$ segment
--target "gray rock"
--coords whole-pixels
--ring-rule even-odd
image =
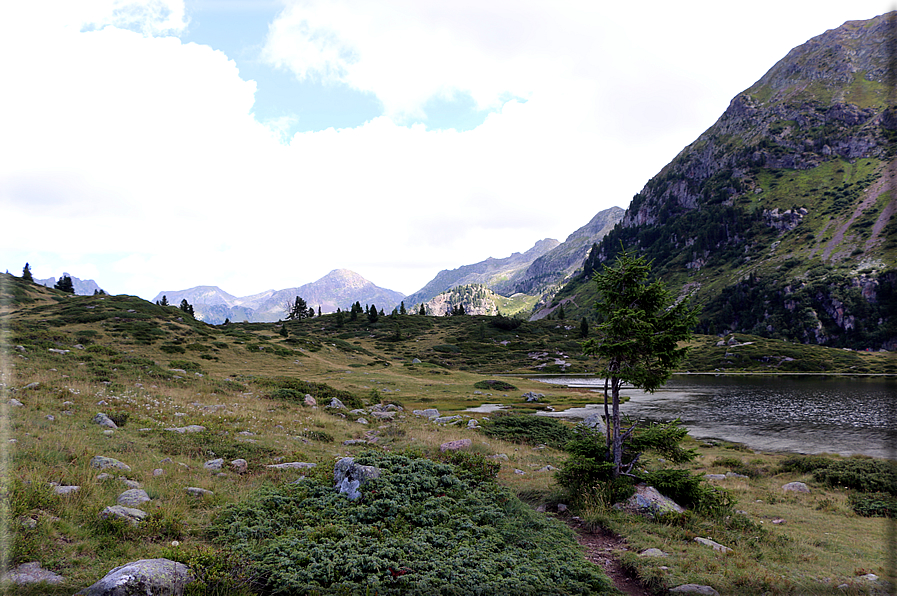
[[[8,581],[14,584],[19,585],[38,583],[58,584],[64,582],[64,577],[42,568],[39,562],[31,562],[21,564],[4,575],[2,581]]]
[[[467,428],[474,429],[479,428],[479,422],[474,418],[473,418],[468,421]]]
[[[113,430],[118,428],[114,421],[113,421],[104,413],[98,413],[92,418],[91,422],[99,425]]]
[[[509,461],[509,457],[507,454],[501,453],[500,454],[496,454],[489,456],[486,457],[489,459],[495,459],[500,460]]]
[[[376,411],[371,413],[376,418],[388,420],[393,420],[396,414],[396,411]]]
[[[417,358],[413,358],[411,362],[413,364],[421,364],[421,360],[420,360]]]
[[[213,470],[221,470],[224,462],[224,458],[219,458],[207,461],[203,464],[204,469]]]
[[[670,593],[681,594],[696,594],[706,596],[720,596],[719,592],[709,586],[694,584],[684,584],[668,590]]]
[[[810,491],[809,487],[805,483],[801,482],[792,482],[786,484],[782,486],[782,490],[788,492],[809,493]]]
[[[27,351],[25,347],[21,345],[16,345],[15,348],[15,350],[20,351],[18,352],[26,353]]]
[[[312,468],[316,467],[317,463],[297,462],[287,462],[285,463],[280,463],[276,464],[266,465],[267,468],[276,469],[305,469]]]
[[[670,556],[660,549],[654,548],[649,548],[639,553],[639,556],[644,557],[665,557]]]
[[[315,398],[313,396],[309,394],[305,394],[303,403],[307,406],[317,406],[317,402]]]
[[[714,551],[720,552],[725,554],[726,553],[732,552],[732,549],[722,545],[710,539],[706,538],[699,537],[695,537],[694,541],[704,545],[712,547]]]
[[[69,350],[61,349],[49,348],[48,351],[52,353],[57,354],[63,355],[68,353],[71,351]]]
[[[625,502],[613,505],[615,509],[646,515],[653,518],[672,513],[681,513],[685,510],[672,500],[662,495],[653,487],[641,483],[636,486],[636,493]]]
[[[230,461],[230,466],[233,471],[239,474],[247,473],[248,467],[248,462],[244,459],[241,458]]]
[[[444,416],[432,418],[431,421],[438,424],[454,424],[459,422],[463,420],[463,417],[460,415],[455,415],[451,416]]]
[[[539,472],[547,472],[557,470],[557,468],[551,465],[547,465],[537,470]]]
[[[62,485],[54,487],[54,493],[62,496],[71,494],[75,493],[80,490],[81,486],[71,485]]]
[[[726,479],[727,476],[724,474],[705,474],[705,479],[710,480],[722,480]]]
[[[211,496],[214,494],[212,491],[205,489],[197,487],[187,487],[186,492],[190,495],[195,497],[200,498]]]
[[[345,405],[339,399],[334,397],[326,407],[330,408],[339,409],[347,409]]]
[[[725,474],[726,479],[727,478],[742,478],[746,479],[749,477],[746,475],[740,474],[733,472],[730,471]]]
[[[105,576],[93,585],[78,592],[75,596],[129,596],[152,595],[179,596],[183,595],[185,586],[194,580],[187,565],[166,559],[159,558],[135,561],[113,569]]]
[[[154,477],[158,477],[164,475],[164,470],[160,468],[155,468],[152,473]]]
[[[189,425],[182,427],[175,427],[165,428],[166,431],[176,432],[181,434],[199,432],[205,431],[207,429],[203,426],[199,425]]]
[[[422,410],[413,410],[414,415],[423,417],[428,418],[435,418],[440,416],[438,409],[434,408],[429,408]]]
[[[145,490],[137,488],[132,488],[121,493],[117,499],[117,504],[129,507],[136,507],[151,500]]]
[[[8,405],[16,407],[21,407],[25,405],[20,401],[14,398],[12,398],[8,401]]]
[[[544,394],[532,392],[527,392],[522,395],[525,399],[527,403],[535,402],[539,402],[543,397],[544,399]]]
[[[23,390],[28,390],[37,389],[41,386],[39,382],[33,382],[28,384],[23,387]]]
[[[595,413],[585,418],[580,424],[603,434],[607,432],[606,424],[601,414]]]
[[[103,456],[94,456],[89,463],[90,467],[96,469],[109,469],[109,468],[121,470],[127,472],[131,470],[130,466],[116,459]]]
[[[105,507],[98,516],[102,519],[116,518],[127,521],[136,527],[142,520],[148,516],[148,513],[138,509],[120,505]]]
[[[461,439],[458,440],[447,442],[440,445],[440,452],[452,451],[456,451],[470,446],[472,443],[471,439]]]
[[[370,480],[380,476],[380,469],[374,466],[359,465],[354,462],[354,458],[348,457],[339,460],[335,465],[334,470],[335,488],[337,488],[340,494],[345,493],[351,501],[358,499],[361,495],[358,489]]]
[[[119,476],[119,480],[121,480],[125,486],[126,486],[130,489],[138,489],[142,487],[139,481],[131,480],[123,476]]]
[[[360,424],[367,425],[369,424],[369,421],[367,419],[363,418],[359,418],[355,421]]]
[[[360,445],[364,445],[368,444],[368,441],[363,439],[351,439],[343,442],[343,445],[349,446]]]

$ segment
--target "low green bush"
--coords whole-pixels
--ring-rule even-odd
[[[518,389],[511,384],[501,380],[490,380],[477,381],[474,385],[475,388],[484,390],[505,391],[515,391]]]
[[[447,451],[441,455],[441,460],[456,467],[460,478],[469,479],[475,484],[486,482],[494,481],[501,468],[501,463],[493,459],[489,459],[483,454],[474,452],[460,451]]]
[[[810,473],[816,470],[826,468],[836,461],[827,457],[816,455],[799,455],[785,458],[779,465],[777,473]]]
[[[202,372],[202,366],[199,364],[191,361],[185,360],[173,360],[168,363],[171,368],[181,369],[189,372]]]
[[[848,501],[853,511],[859,515],[867,517],[883,517],[892,518],[897,517],[897,497],[891,494],[882,492],[875,492],[873,493],[853,493],[848,496]]]
[[[493,416],[491,420],[483,422],[481,426],[481,432],[490,437],[508,441],[533,445],[545,444],[560,449],[564,447],[573,437],[571,429],[555,419],[527,414],[500,414]]]
[[[252,575],[262,581],[265,593],[314,594],[378,594],[384,596],[402,594],[452,595],[469,594],[544,595],[608,593],[614,588],[604,574],[583,557],[571,531],[561,523],[536,512],[494,482],[474,483],[472,478],[459,477],[455,466],[390,453],[366,452],[356,458],[356,463],[380,467],[381,475],[361,486],[362,498],[352,501],[335,490],[331,480],[322,482],[312,477],[298,484],[262,487],[243,502],[224,509],[211,527],[212,537],[249,563]]]
[[[813,471],[813,476],[815,480],[831,487],[841,487],[869,493],[880,492],[897,495],[897,464],[886,460],[864,459],[852,459],[834,461],[824,468],[819,468]]]
[[[692,474],[689,470],[679,469],[665,469],[645,473],[643,479],[647,484],[654,487],[662,494],[670,498],[682,506],[706,515],[717,515],[730,513],[735,501],[731,494],[723,489],[712,486],[705,480],[703,474]]]

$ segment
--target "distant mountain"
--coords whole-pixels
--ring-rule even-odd
[[[215,286],[199,286],[184,290],[160,292],[153,301],[160,301],[164,295],[170,305],[177,306],[184,299],[193,306],[196,317],[208,323],[219,324],[228,319],[233,321],[268,322],[280,320],[286,317],[288,307],[298,295],[313,309],[321,308],[322,313],[334,312],[338,308],[346,310],[356,301],[364,305],[373,304],[388,313],[402,301],[403,293],[381,288],[354,272],[342,268],[332,271],[317,281],[297,287],[278,290],[269,290],[250,296],[236,297]]]
[[[502,295],[508,296],[518,293],[543,296],[558,288],[581,266],[593,244],[598,242],[622,220],[625,211],[619,207],[612,207],[596,214],[589,223],[570,234],[566,240],[532,262],[524,271],[494,285],[493,290]]]
[[[82,280],[65,272],[63,274],[60,278],[69,276],[72,280],[76,295],[92,295],[96,292],[102,290],[94,280]],[[54,277],[44,279],[34,279],[35,282],[41,285],[52,288],[59,281]]]
[[[456,269],[440,271],[435,278],[421,289],[405,298],[405,303],[408,308],[430,300],[440,294],[462,285],[481,284],[491,289],[500,284],[505,284],[523,273],[534,261],[559,245],[558,240],[546,238],[537,242],[533,247],[524,253],[514,253],[510,256],[502,259],[489,258],[485,260],[474,264],[462,266]]]
[[[791,51],[751,87],[736,96],[718,120],[647,183],[631,202],[621,223],[601,240],[595,259],[558,294],[542,315],[564,302],[567,315],[592,315],[596,293],[589,280],[593,267],[613,262],[622,245],[653,260],[653,271],[677,292],[692,293],[702,310],[698,331],[711,334],[747,333],[792,341],[852,348],[897,349],[897,179],[894,172],[897,131],[897,110],[892,104],[892,40],[891,13],[866,21],[852,21],[818,36]]]

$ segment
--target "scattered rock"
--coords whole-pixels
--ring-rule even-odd
[[[343,445],[351,446],[358,445],[364,445],[368,444],[368,441],[363,439],[351,439],[343,442]]]
[[[601,414],[595,413],[585,418],[580,424],[603,434],[606,433],[607,429],[606,424]]]
[[[205,431],[207,429],[203,426],[199,425],[190,425],[183,427],[175,427],[165,428],[164,430],[173,432],[177,432],[181,434],[199,432]]]
[[[217,458],[217,459],[206,461],[203,466],[205,469],[212,470],[219,470],[223,467],[224,459],[222,458]]]
[[[284,463],[280,463],[276,464],[266,465],[267,468],[278,469],[304,469],[316,467],[317,463],[295,462],[288,462]]]
[[[311,395],[309,394],[305,394],[303,403],[307,406],[313,406],[311,407],[317,406],[317,402],[315,398]]]
[[[660,549],[656,548],[649,548],[639,553],[639,556],[644,557],[665,557],[670,556]]]
[[[145,512],[138,509],[120,505],[105,507],[98,516],[102,519],[116,518],[127,521],[134,526],[136,526],[149,515]]]
[[[121,470],[127,472],[131,471],[130,466],[116,459],[103,456],[94,456],[89,463],[90,467],[96,469],[106,469],[111,468]]]
[[[355,421],[360,424],[367,425],[369,424],[368,420],[364,418],[359,418]]]
[[[776,518],[772,520],[772,522],[773,524],[778,525],[785,524],[786,522],[786,520],[782,518]]]
[[[729,471],[725,475],[726,478],[741,478],[745,479],[750,478],[746,475],[745,475]]]
[[[117,499],[117,503],[126,507],[136,507],[151,500],[146,491],[136,488],[132,488],[121,493]]]
[[[684,584],[668,590],[670,593],[683,594],[696,594],[706,596],[720,596],[719,592],[709,586],[694,584]]]
[[[551,465],[547,465],[537,470],[539,472],[547,472],[557,470],[557,468]]]
[[[507,461],[509,460],[509,456],[507,454],[501,453],[500,454],[496,454],[489,456],[486,457],[489,459],[495,459]]]
[[[158,469],[154,469],[152,473],[154,477],[158,477],[164,475],[164,470],[160,468],[156,468]]]
[[[732,549],[722,545],[708,538],[696,537],[695,536],[694,541],[704,545],[712,547],[714,551],[720,552],[724,554],[732,552]]]
[[[110,419],[105,413],[98,413],[92,418],[91,422],[99,425],[113,430],[118,428],[115,422]]]
[[[28,384],[23,387],[23,390],[30,390],[37,389],[41,386],[39,382],[33,382]]]
[[[412,410],[414,415],[423,417],[431,419],[436,418],[440,416],[438,409],[432,408],[421,410]]]
[[[805,483],[801,482],[792,482],[786,484],[782,486],[782,490],[788,492],[809,493],[810,491],[809,487]]]
[[[447,442],[440,445],[440,452],[452,451],[456,451],[470,446],[472,443],[471,439],[461,439],[458,440]]]
[[[54,487],[54,493],[58,495],[67,495],[72,494],[80,490],[81,486],[71,485],[62,485]]]
[[[626,501],[622,503],[618,503],[614,505],[615,509],[646,515],[650,517],[659,517],[671,513],[681,513],[685,510],[672,500],[662,495],[653,487],[641,483],[636,486],[636,493]]]
[[[539,402],[543,398],[545,397],[544,394],[532,392],[527,392],[522,395],[527,403],[535,402]]]
[[[16,407],[21,407],[25,405],[20,401],[14,398],[12,398],[8,401],[8,405]]]
[[[197,487],[187,487],[186,492],[190,495],[199,498],[208,497],[214,494],[212,491],[205,489]]]
[[[18,352],[26,353],[27,351],[25,347],[21,345],[16,345],[15,348],[15,350],[20,351]]]
[[[138,560],[113,569],[105,576],[93,585],[78,592],[75,596],[136,596],[142,594],[153,594],[179,596],[184,593],[184,586],[194,581],[186,565],[167,559],[160,558]]]
[[[63,355],[69,353],[70,351],[71,350],[57,349],[53,348],[49,348],[48,351],[51,353]]]
[[[354,462],[354,458],[348,457],[339,460],[335,465],[334,470],[335,488],[337,488],[340,494],[345,493],[351,501],[358,499],[361,495],[358,489],[369,480],[380,477],[380,469],[374,466],[359,465]]]
[[[722,480],[726,479],[726,475],[724,474],[705,474],[705,479],[710,480]]]
[[[479,428],[479,424],[477,420],[478,419],[473,418],[468,421],[467,428],[474,429]]]
[[[454,415],[452,416],[444,416],[432,418],[431,421],[438,424],[454,424],[463,420],[463,417],[460,415]]]
[[[413,358],[411,362],[413,364],[421,364],[421,360],[420,360],[417,358]]]
[[[339,409],[347,409],[345,405],[339,399],[334,397],[326,407],[330,408]]]
[[[241,458],[230,461],[230,466],[233,471],[239,474],[243,474],[248,471],[248,462],[244,459]]]
[[[40,583],[56,584],[64,582],[64,577],[48,570],[43,569],[39,562],[30,562],[21,564],[5,574],[1,580],[10,582],[17,585]]]
[[[557,505],[557,509],[558,513],[563,513],[567,511],[569,507],[565,504],[560,503]]]
[[[519,469],[515,469],[514,472],[516,474],[520,475],[524,475],[525,473],[524,471]]]

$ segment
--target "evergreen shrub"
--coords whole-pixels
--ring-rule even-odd
[[[533,445],[545,444],[556,448],[561,449],[573,438],[572,430],[555,419],[527,414],[505,414],[497,413],[489,420],[482,423],[481,428],[482,432],[490,437],[508,441]]]

